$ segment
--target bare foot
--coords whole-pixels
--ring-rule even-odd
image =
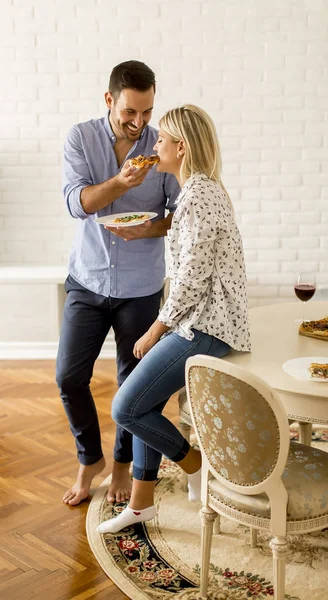
[[[63,502],[72,506],[77,505],[88,497],[91,485],[93,478],[103,470],[105,466],[105,459],[101,458],[99,461],[91,465],[84,465],[80,464],[76,481],[74,485],[70,489],[66,491],[63,497]]]
[[[120,463],[113,461],[112,479],[108,490],[107,497],[107,501],[111,503],[128,501],[130,498],[132,486],[132,483],[129,471],[130,463]]]

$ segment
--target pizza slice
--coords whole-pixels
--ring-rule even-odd
[[[144,221],[150,218],[148,214],[142,214],[138,213],[140,214],[135,214],[129,215],[122,217],[117,217],[114,221],[114,223],[125,223],[140,220]]]
[[[300,325],[299,330],[299,334],[301,335],[318,338],[319,339],[323,339],[328,341],[328,316],[316,321],[312,321],[304,322]]]
[[[130,159],[130,162],[133,167],[137,169],[143,168],[148,165],[154,165],[158,163],[160,159],[158,155],[151,155],[147,157],[143,155],[139,155],[139,156]]]
[[[323,364],[319,363],[311,363],[309,369],[311,376],[311,377],[315,377],[324,379],[328,379],[328,363]]]

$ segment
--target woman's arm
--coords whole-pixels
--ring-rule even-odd
[[[209,208],[209,203],[202,200],[201,204],[197,197],[191,197],[186,204],[185,210],[179,217],[179,256],[174,258],[179,262],[178,276],[171,282],[169,296],[159,314],[158,318],[144,335],[135,343],[134,354],[137,358],[142,358],[159,340],[162,335],[179,322],[184,315],[193,307],[197,306],[207,289],[212,277],[214,262],[214,247],[216,239],[217,218],[210,219]]]

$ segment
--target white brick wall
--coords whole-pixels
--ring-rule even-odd
[[[61,155],[64,138],[71,125],[78,121],[103,115],[105,108],[103,97],[112,67],[119,62],[132,58],[145,60],[157,73],[158,89],[153,125],[166,109],[184,102],[197,103],[210,112],[216,122],[223,155],[223,178],[234,202],[244,241],[250,285],[251,305],[293,298],[292,284],[298,267],[316,270],[318,283],[328,284],[327,230],[328,226],[328,69],[328,5],[326,0],[207,0],[92,0],[77,2],[73,0],[1,0],[0,55],[3,88],[0,97],[1,178],[0,183],[0,264],[66,264],[75,224],[67,213],[61,194]]]

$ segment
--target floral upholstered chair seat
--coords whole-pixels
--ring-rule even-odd
[[[288,494],[287,515],[287,532],[288,530],[288,521],[294,521],[319,517],[327,512],[328,504],[328,453],[295,442],[291,442],[287,464],[282,476],[283,482]],[[227,506],[234,507],[243,512],[270,520],[270,504],[268,496],[264,493],[251,496],[244,495],[227,488],[215,479],[211,479],[209,483],[209,494]]]

